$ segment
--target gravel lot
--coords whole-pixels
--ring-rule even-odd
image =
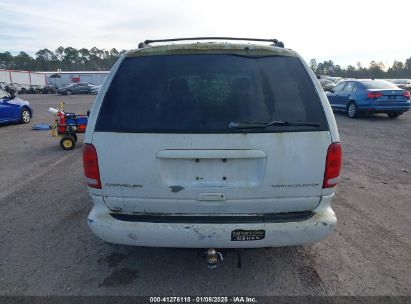
[[[46,110],[52,106],[56,107],[61,97],[49,95],[21,95],[31,102],[36,115],[30,125],[0,125],[0,295],[258,295],[411,295],[411,112],[394,120],[378,115],[354,120],[336,112],[336,117],[343,146],[344,158],[342,177],[333,205],[339,221],[334,233],[320,243],[298,247],[249,250],[242,254],[242,268],[237,268],[237,255],[231,251],[226,253],[224,262],[215,270],[208,269],[203,258],[194,250],[146,248],[136,248],[105,243],[96,238],[87,227],[86,218],[92,204],[82,177],[81,146],[83,135],[74,151],[62,151],[58,139],[50,137],[48,131],[31,131],[33,124],[51,122],[52,117]],[[67,111],[85,113],[93,101],[95,96],[64,96]]]

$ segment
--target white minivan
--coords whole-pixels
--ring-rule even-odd
[[[265,42],[227,41],[196,38],[194,43],[165,43],[161,41],[147,41],[122,56],[114,66],[97,96],[90,115],[83,150],[84,171],[94,206],[88,216],[89,227],[99,238],[112,243],[141,246],[207,248],[251,248],[299,245],[319,241],[328,235],[336,224],[336,216],[330,205],[339,177],[341,165],[341,146],[335,120],[326,96],[312,71],[295,51],[284,48],[282,43],[275,40]]]

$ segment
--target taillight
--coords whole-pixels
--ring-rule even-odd
[[[101,189],[101,183],[100,179],[98,162],[97,153],[95,147],[91,144],[84,144],[83,147],[83,163],[84,173],[88,186],[94,188]]]
[[[406,89],[403,93],[403,95],[406,99],[410,100],[410,94],[411,96],[410,91],[406,91]]]
[[[367,97],[369,99],[376,99],[384,95],[380,92],[368,92]]]
[[[327,152],[325,169],[323,185],[323,188],[328,188],[336,186],[338,182],[341,168],[342,160],[342,154],[341,147],[340,143],[332,143],[329,147]]]

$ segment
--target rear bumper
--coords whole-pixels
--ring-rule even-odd
[[[321,203],[313,212],[313,216],[305,220],[285,222],[237,223],[183,223],[169,222],[165,223],[153,222],[140,222],[119,220],[110,215],[111,211],[104,204],[101,197],[92,195],[94,206],[88,217],[88,224],[93,233],[103,240],[112,243],[137,246],[158,247],[193,248],[253,248],[291,246],[316,242],[324,238],[333,230],[337,220],[334,212],[329,205],[334,194],[323,197]],[[265,236],[263,240],[243,241],[231,241],[231,232],[238,229],[249,230],[265,230]]]
[[[380,112],[384,113],[389,112],[405,112],[410,110],[410,106],[411,106],[410,102],[403,102],[401,103],[396,103],[392,105],[379,105],[375,103],[365,104],[359,104],[358,106],[361,111]]]

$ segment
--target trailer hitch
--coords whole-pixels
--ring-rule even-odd
[[[224,261],[222,253],[216,250],[216,249],[211,248],[206,251],[206,256],[208,268],[212,269],[216,268],[217,265],[219,261]]]

